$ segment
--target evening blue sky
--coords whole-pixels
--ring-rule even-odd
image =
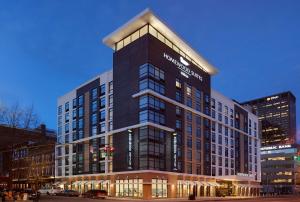
[[[242,102],[251,99],[283,91],[291,90],[298,99],[297,104],[298,124],[300,115],[299,105],[300,87],[299,83],[300,77],[300,1],[281,0],[243,0],[235,1],[231,0],[163,1],[110,1],[94,1],[54,0],[30,1],[0,0],[0,101],[9,104],[17,101],[25,105],[29,105],[33,103],[42,121],[52,128],[56,128],[56,102],[58,97],[63,95],[82,83],[103,72],[112,68],[112,55],[113,51],[102,43],[102,38],[148,7],[211,63],[219,69],[219,74],[213,77],[212,82],[213,88],[227,96]]]

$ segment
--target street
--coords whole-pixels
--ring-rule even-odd
[[[258,198],[200,198],[195,201],[222,201],[226,202],[233,201],[240,201],[242,200],[246,202],[255,202],[259,201],[274,202],[283,202],[287,201],[292,202],[300,202],[300,197],[298,196],[280,196],[276,197],[270,197],[266,198],[262,197]],[[124,202],[135,201],[154,201],[156,200],[151,200],[131,199],[123,199],[109,198],[104,200],[100,199],[89,199],[78,197],[72,197],[52,196],[42,196],[40,200],[40,202],[53,202],[51,201],[60,202],[87,202],[108,201],[120,201]],[[188,201],[190,200],[180,199],[155,199],[158,201],[164,201],[168,202],[174,201],[183,202]]]

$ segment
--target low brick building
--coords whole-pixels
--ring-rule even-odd
[[[55,167],[54,151],[56,140],[55,131],[46,129],[45,125],[33,130],[13,128],[1,125],[0,128],[0,175],[3,180],[3,186],[10,188],[32,188],[37,189],[44,186],[50,186],[54,181],[54,165]]]

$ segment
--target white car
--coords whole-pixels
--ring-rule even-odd
[[[59,188],[41,188],[43,189],[39,189],[38,192],[39,193],[42,195],[56,195],[56,194],[61,192],[61,189]]]

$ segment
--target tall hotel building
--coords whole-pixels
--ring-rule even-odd
[[[83,192],[92,189],[105,189],[111,197],[132,197],[148,199],[155,198],[182,198],[194,193],[197,197],[222,195],[257,196],[260,188],[260,134],[257,116],[230,99],[211,89],[211,76],[217,73],[216,69],[179,37],[149,10],[146,10],[106,37],[103,42],[114,50],[113,57],[113,69],[98,76],[58,99],[58,144],[56,148],[56,176],[58,186]]]
[[[266,193],[291,194],[299,192],[299,187],[297,190],[297,179],[300,180],[299,171],[300,171],[299,147],[296,140],[296,97],[290,92],[284,92],[248,101],[242,104],[250,106],[259,117],[262,128],[262,139],[261,137],[262,145],[261,151],[262,171],[262,178],[263,192]]]

